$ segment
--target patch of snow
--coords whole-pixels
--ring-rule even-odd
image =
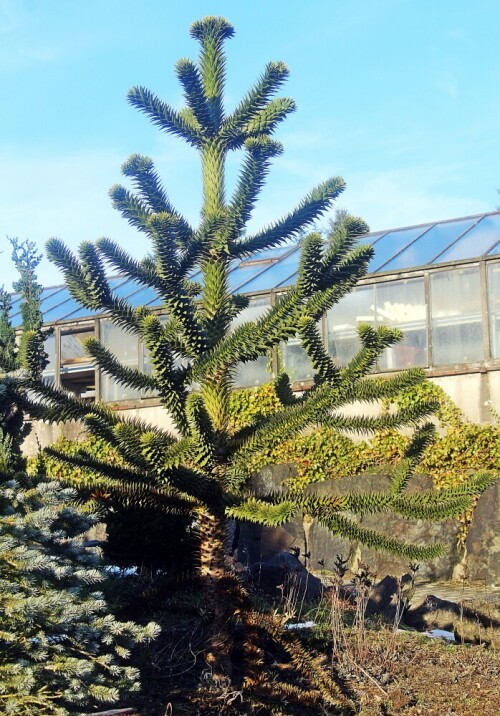
[[[313,621],[306,621],[306,622],[286,624],[284,628],[287,630],[308,629],[313,627],[317,624]]]
[[[135,575],[139,572],[137,567],[121,568],[115,565],[107,565],[104,570],[113,575],[120,577]]]
[[[424,632],[424,635],[430,638],[440,638],[450,642],[456,642],[455,635],[451,632],[446,630],[438,629],[433,629],[428,631]]]

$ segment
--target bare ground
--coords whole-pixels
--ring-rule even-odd
[[[450,644],[438,639],[430,639],[415,632],[394,632],[389,628],[372,630],[367,628],[362,644],[356,636],[349,637],[341,655],[336,659],[329,654],[325,659],[324,667],[338,669],[357,706],[357,714],[365,716],[500,716],[500,652],[479,645]],[[197,687],[198,668],[192,668],[197,657],[191,651],[192,663],[179,658],[183,650],[177,643],[173,651],[163,656],[174,660],[170,678],[165,678],[164,661],[161,677],[154,684],[150,682],[151,690],[141,704],[140,716],[194,716],[199,712],[190,699]],[[226,703],[220,712],[231,713]],[[233,714],[241,714],[241,703]]]
[[[408,716],[500,716],[500,653],[478,645],[449,644],[441,640],[431,639],[412,632],[392,634],[388,631],[367,632],[364,647],[364,653],[354,661],[344,658],[342,668],[352,689],[359,700],[359,713],[365,716],[395,716],[401,714]]]

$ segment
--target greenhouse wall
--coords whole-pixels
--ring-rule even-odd
[[[341,364],[348,362],[360,347],[357,331],[360,324],[367,323],[374,326],[387,325],[399,329],[403,335],[402,341],[384,352],[376,368],[377,373],[391,372],[414,366],[426,367],[430,374],[461,374],[465,372],[500,370],[500,261],[492,260],[430,270],[417,270],[398,275],[377,275],[362,282],[325,315],[319,325],[326,346],[331,356]],[[103,374],[98,381],[83,349],[82,341],[90,335],[98,336],[123,364],[149,373],[150,365],[147,350],[137,339],[103,316],[86,320],[55,324],[55,330],[45,344],[50,360],[45,376],[89,399],[95,397],[108,402],[138,401],[155,397],[117,385]],[[289,373],[297,389],[305,387],[313,378],[312,367],[297,338],[293,339],[268,356],[239,367],[236,376],[236,386],[244,387],[263,384],[281,367]],[[233,322],[234,327],[245,321],[258,318],[280,299],[284,292],[274,290],[249,297],[250,303]]]

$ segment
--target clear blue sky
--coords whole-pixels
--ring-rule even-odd
[[[208,14],[222,14],[234,24],[237,36],[228,42],[228,109],[234,105],[270,59],[284,60],[292,74],[282,93],[294,97],[299,110],[282,124],[277,136],[285,146],[285,154],[277,160],[254,216],[255,228],[288,212],[313,185],[332,175],[342,174],[349,185],[339,204],[364,217],[373,230],[494,210],[500,202],[500,85],[500,0],[239,0],[0,0],[0,77],[2,101],[0,116],[0,248],[7,250],[6,235],[33,239],[42,247],[47,237],[58,236],[74,248],[81,240],[107,235],[122,241],[136,256],[145,253],[144,237],[135,233],[111,207],[106,191],[121,179],[120,164],[134,151],[154,157],[172,200],[195,223],[201,197],[197,154],[177,139],[162,134],[124,100],[130,85],[144,84],[177,107],[181,104],[181,92],[172,68],[177,58],[197,55],[197,45],[187,34],[191,22]],[[0,257],[0,283],[10,286],[12,269],[5,250]],[[45,261],[39,272],[45,285],[61,282],[58,272]],[[230,178],[235,177],[237,156],[231,161]]]

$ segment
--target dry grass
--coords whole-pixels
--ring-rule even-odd
[[[366,618],[367,590],[369,573],[365,571],[358,580],[356,596],[346,602],[338,579],[323,603],[323,612],[318,611],[318,622],[329,628],[329,647],[331,651],[332,667],[345,681],[358,702],[359,714],[370,716],[424,715],[429,716],[500,716],[500,652],[483,644],[450,643],[440,639],[432,639],[413,631],[400,631],[400,626],[407,600],[400,579],[398,585],[396,610],[393,624],[385,624],[375,617]],[[496,640],[491,638],[490,643],[495,646]],[[413,581],[409,586],[411,592]]]
[[[346,658],[339,666],[359,700],[359,713],[364,716],[415,715],[436,716],[500,716],[500,657],[498,653],[480,646],[450,644],[413,633],[398,633],[395,640],[390,630],[377,631],[367,630],[363,664],[355,663]]]

